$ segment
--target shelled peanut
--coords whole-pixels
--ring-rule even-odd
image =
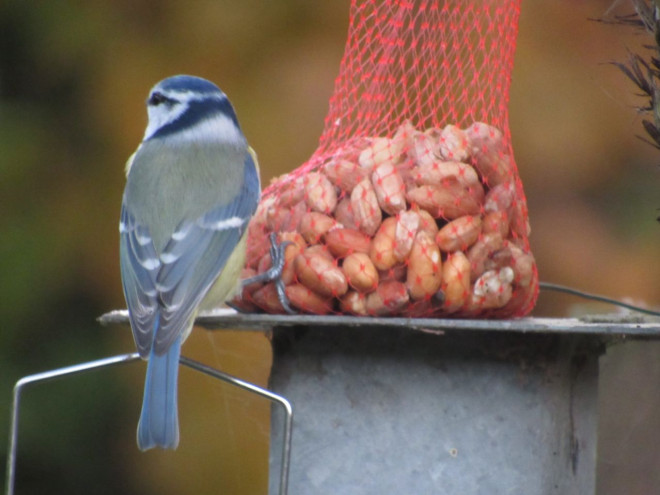
[[[280,242],[287,241],[283,279],[291,305],[302,312],[319,314],[336,313],[367,315],[502,317],[526,314],[533,306],[538,286],[535,261],[528,247],[529,228],[524,193],[500,130],[479,121],[462,130],[454,125],[420,131],[405,121],[391,137],[352,138],[312,170],[299,170],[278,179],[265,195],[249,227],[246,275],[265,271],[270,265],[268,234],[276,231]],[[244,291],[241,304],[246,309],[257,307],[266,312],[283,312],[272,283],[255,289],[254,285]]]

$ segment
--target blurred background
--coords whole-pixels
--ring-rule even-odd
[[[259,154],[263,183],[302,164],[315,150],[345,44],[349,1],[261,0],[203,0],[193,3],[165,0],[63,2],[6,0],[0,4],[0,305],[0,446],[6,446],[12,385],[23,375],[134,350],[128,327],[101,328],[94,319],[108,310],[124,307],[118,268],[118,215],[124,183],[124,163],[140,141],[146,123],[145,98],[153,83],[176,73],[195,74],[216,81],[231,98],[247,137]],[[516,158],[527,196],[532,228],[531,242],[541,279],[656,307],[660,301],[660,225],[656,220],[660,206],[660,152],[635,137],[643,133],[634,86],[612,65],[652,40],[630,28],[601,24],[588,19],[633,11],[626,0],[524,0],[510,103],[510,120]],[[29,388],[24,395],[19,442],[17,494],[265,493],[267,477],[269,408],[262,400],[182,369],[180,380],[181,445],[176,452],[137,452],[135,437],[145,366],[134,364]],[[599,495],[660,493],[660,343],[635,342],[611,347],[601,361],[599,460]],[[269,342],[263,335],[246,332],[206,332],[198,328],[184,347],[185,355],[265,386],[271,360]],[[609,311],[613,308],[554,293],[541,293],[534,316],[560,316]]]

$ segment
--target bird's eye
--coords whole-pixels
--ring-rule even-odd
[[[151,96],[148,101],[148,104],[153,106],[157,106],[168,101],[169,101],[169,99],[161,93],[157,92],[154,92]]]

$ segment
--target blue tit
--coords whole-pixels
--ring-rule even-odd
[[[237,288],[241,270],[244,264],[247,226],[258,205],[261,192],[257,159],[241,130],[234,110],[226,95],[214,84],[202,78],[179,75],[160,81],[151,91],[147,101],[148,123],[143,140],[126,165],[127,180],[122,201],[120,227],[120,261],[122,282],[134,338],[139,354],[148,361],[142,409],[137,432],[138,447],[142,450],[157,447],[175,449],[178,444],[177,379],[181,345],[191,332],[195,317],[200,309],[210,309],[231,298]]]

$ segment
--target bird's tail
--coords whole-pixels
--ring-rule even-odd
[[[137,441],[139,449],[143,451],[156,447],[168,449],[175,449],[179,441],[178,413],[177,402],[177,385],[179,361],[181,345],[181,336],[171,346],[165,354],[157,356],[152,349],[148,362],[142,410],[138,426]]]

